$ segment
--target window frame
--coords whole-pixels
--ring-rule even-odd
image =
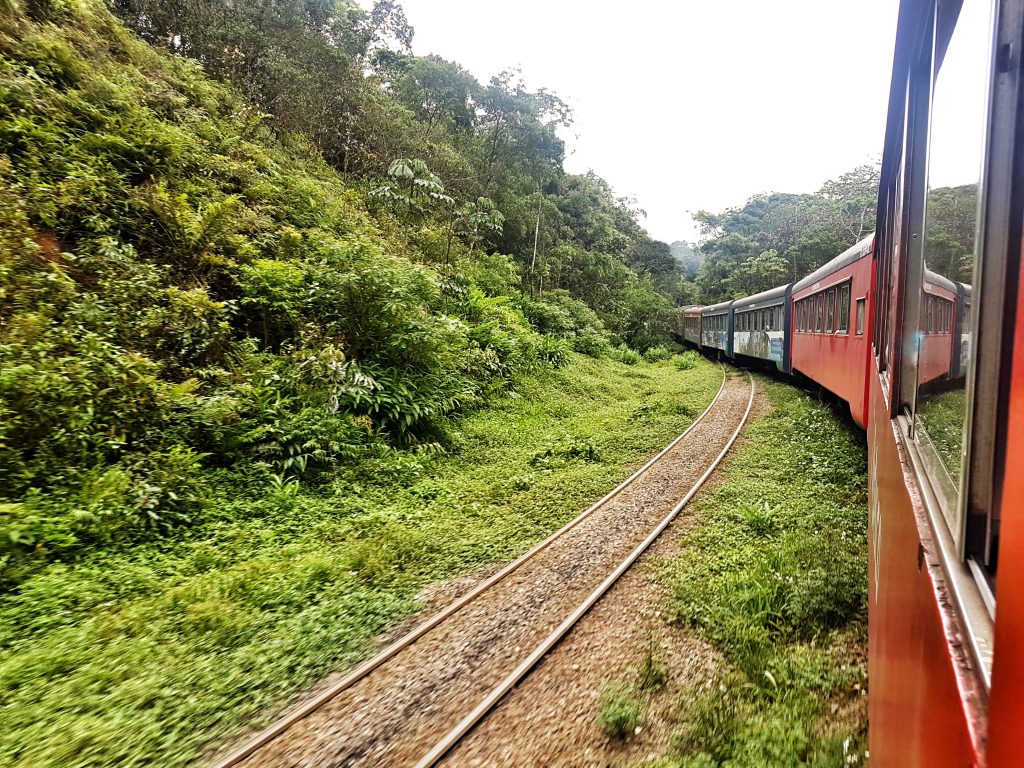
[[[835,326],[837,335],[849,335],[850,319],[850,303],[852,291],[852,281],[848,280],[839,285],[837,297],[836,316]],[[842,309],[845,303],[845,311]]]

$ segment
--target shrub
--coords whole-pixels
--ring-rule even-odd
[[[680,354],[675,355],[671,358],[674,366],[679,370],[683,371],[692,369],[698,364],[701,358],[699,353],[692,350],[688,350]]]
[[[643,354],[644,360],[650,363],[658,362],[669,359],[671,353],[667,347],[658,345],[648,348]]]
[[[641,703],[626,687],[619,684],[607,684],[602,689],[600,696],[600,711],[598,719],[598,725],[609,737],[617,739],[625,739],[634,734],[643,722],[642,712],[643,708]]]
[[[564,340],[545,336],[541,338],[536,347],[536,353],[538,358],[555,368],[560,368],[568,363],[572,349],[569,343]]]
[[[640,353],[632,349],[625,344],[622,344],[614,350],[612,357],[625,365],[636,365],[644,359]]]
[[[597,358],[608,356],[612,352],[612,347],[606,336],[593,328],[585,328],[578,331],[572,339],[573,349],[578,352],[587,356]]]

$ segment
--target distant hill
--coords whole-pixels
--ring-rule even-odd
[[[671,243],[670,248],[673,257],[680,266],[686,272],[688,279],[693,279],[696,275],[699,268],[704,259],[704,254],[698,250],[688,242],[679,240]]]

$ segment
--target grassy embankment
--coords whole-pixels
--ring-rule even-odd
[[[657,761],[642,763],[647,768],[755,767],[800,765],[833,766],[862,764],[866,748],[866,668],[867,570],[866,459],[861,432],[794,387],[761,381],[772,410],[749,425],[738,451],[723,465],[719,483],[693,506],[698,526],[687,537],[683,555],[664,563],[657,575],[670,590],[665,620],[691,628],[721,656],[718,678],[704,686],[685,688],[671,715],[675,728],[669,753]],[[653,653],[639,660],[637,680],[610,686],[601,723],[630,720],[619,732],[628,733],[647,716],[646,703],[673,674],[663,654]]]
[[[717,368],[704,362],[685,372],[668,362],[632,365],[575,356],[570,366],[519,383],[510,395],[454,424],[448,455],[395,452],[342,471],[323,486],[284,486],[268,496],[262,481],[245,488],[238,476],[225,475],[207,519],[199,526],[138,547],[99,552],[73,565],[53,564],[0,601],[0,723],[0,763],[25,766],[184,765],[195,759],[206,742],[268,719],[269,708],[331,670],[343,667],[372,651],[374,636],[417,607],[414,597],[423,587],[487,563],[510,559],[568,519],[628,473],[628,468],[666,443],[706,407],[721,381]]]

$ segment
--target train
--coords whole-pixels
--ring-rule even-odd
[[[867,335],[869,317],[872,310],[872,275],[874,263],[874,234],[870,235],[796,283],[779,286],[751,296],[708,306],[686,306],[680,312],[676,336],[686,344],[718,358],[731,360],[749,367],[760,367],[818,385],[846,403],[853,421],[864,430],[868,422],[870,348]],[[972,287],[927,270],[925,274],[926,318],[920,332],[919,382],[937,389],[945,385],[954,387],[965,378],[971,340],[969,325]]]
[[[814,383],[844,402],[854,422],[866,431],[868,462],[868,669],[869,753],[872,766],[970,766],[1004,768],[1024,766],[1024,271],[1021,256],[1024,222],[1024,0],[900,0],[874,232],[804,278],[745,298],[680,309],[678,337],[707,354]]]

